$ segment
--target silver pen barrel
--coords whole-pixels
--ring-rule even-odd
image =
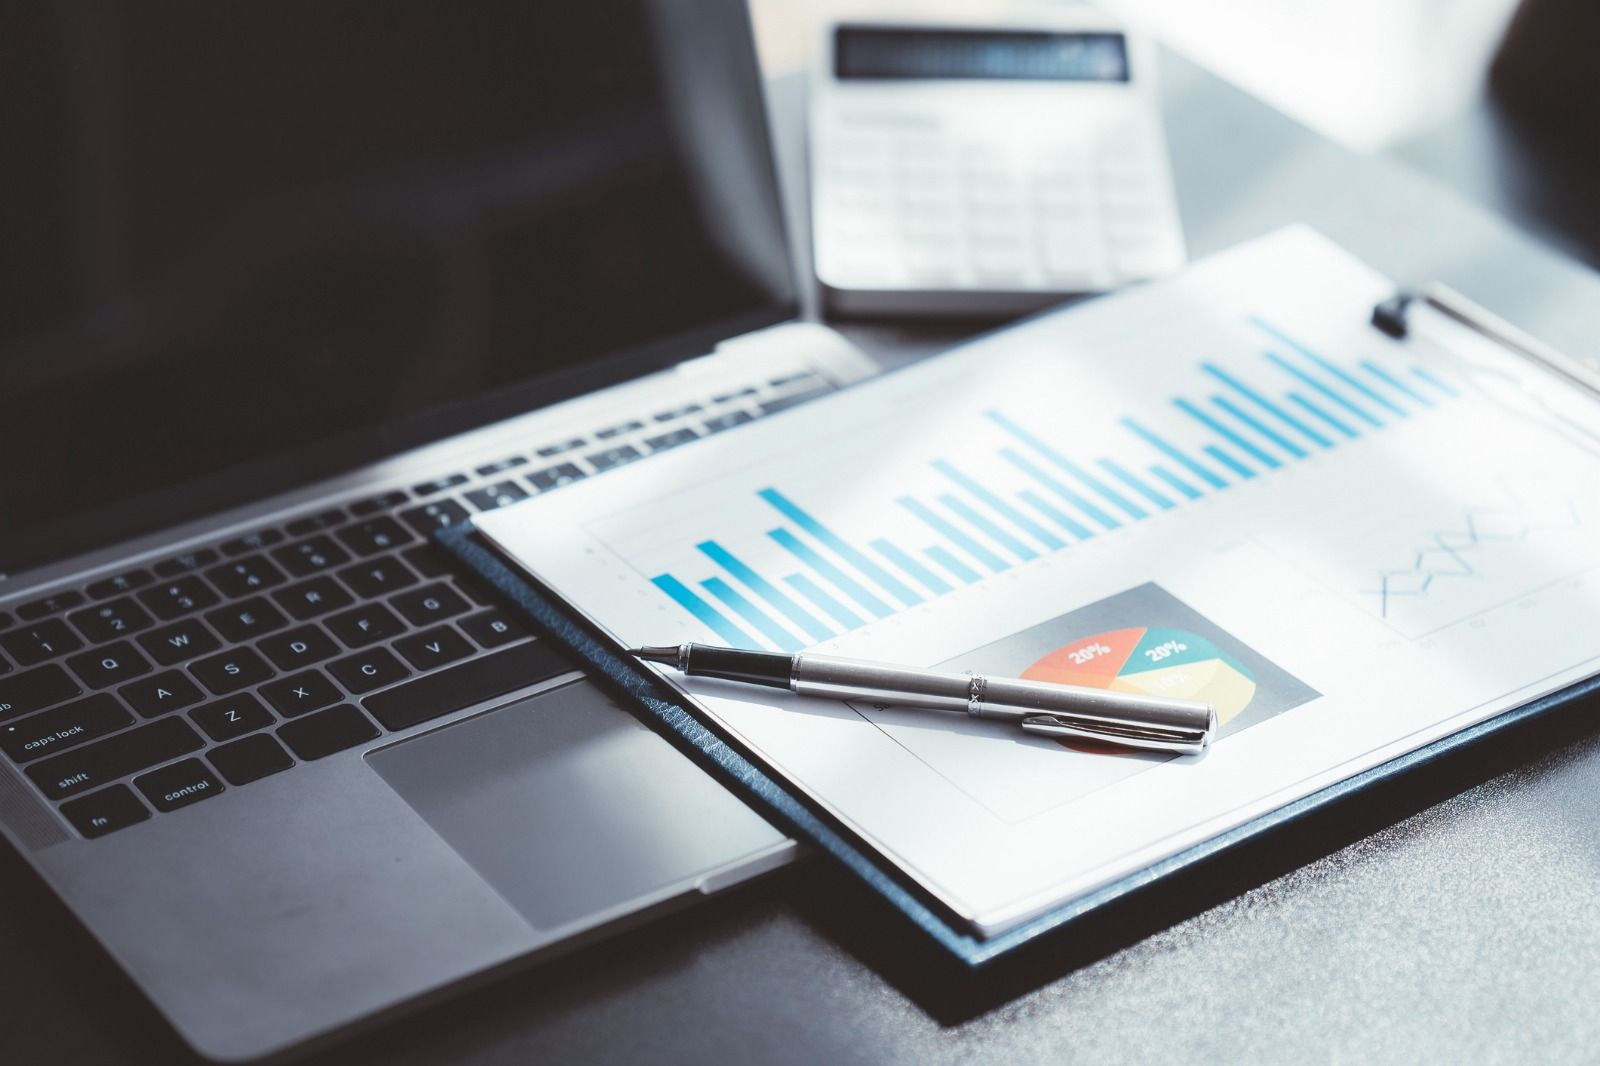
[[[800,652],[792,661],[790,689],[802,695],[962,711],[974,716],[1009,722],[1035,735],[1113,743],[1148,750],[1193,754],[1204,751],[1216,734],[1218,717],[1209,703],[1018,679],[1005,679],[913,669]]]

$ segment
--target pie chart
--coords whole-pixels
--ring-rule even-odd
[[[1216,709],[1221,726],[1247,708],[1256,691],[1256,683],[1248,668],[1203,637],[1184,629],[1161,627],[1133,627],[1099,633],[1068,644],[1040,658],[1025,670],[1021,677],[1058,683],[1210,702]]]

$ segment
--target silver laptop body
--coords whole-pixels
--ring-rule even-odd
[[[217,1060],[251,1060],[303,1048],[500,970],[548,957],[776,868],[794,846],[629,714],[429,546],[436,527],[769,416],[866,376],[873,365],[830,329],[792,322],[793,293],[743,0],[534,5],[502,0],[462,13],[443,5],[354,5],[312,25],[265,2],[217,15],[250,27],[165,22],[168,4],[125,5],[113,15],[23,20],[21,77],[116,69],[65,89],[58,125],[26,148],[51,160],[72,242],[35,226],[41,281],[0,308],[28,329],[0,327],[0,442],[0,825],[0,830],[197,1052]],[[173,385],[214,363],[175,363],[171,351],[196,351],[222,367],[201,389]],[[273,438],[273,416],[298,394],[314,412]],[[162,317],[193,306],[204,312],[175,326]],[[528,105],[493,111],[510,87]]]

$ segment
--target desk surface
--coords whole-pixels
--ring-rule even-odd
[[[1600,1036],[1600,752],[1600,735],[1577,718],[1513,737],[1326,825],[1316,839],[1292,839],[1073,934],[1047,957],[973,985],[941,973],[920,942],[863,892],[820,863],[806,863],[702,908],[395,1021],[313,1060],[392,1063],[573,1061],[940,1062],[990,1056],[1011,1061],[1195,1058],[1249,1061],[1500,1058],[1593,1059]],[[1437,276],[1556,344],[1592,352],[1600,342],[1600,278],[1557,259],[1440,187],[1379,158],[1359,157],[1335,147],[1188,63],[1167,55],[1164,76],[1170,135],[1190,250],[1197,256],[1295,219],[1305,219],[1403,282]],[[133,988],[7,848],[0,859],[0,998],[7,1006],[7,1059],[20,1062],[186,1061],[185,1052]],[[949,341],[971,325],[928,330],[857,324],[849,331],[875,352],[896,362]],[[798,129],[781,122],[785,168],[796,169]],[[777,93],[780,118],[793,119],[793,84]]]

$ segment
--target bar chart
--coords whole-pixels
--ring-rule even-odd
[[[1110,433],[1076,434],[1075,427],[989,405],[972,412],[959,455],[929,455],[905,492],[888,493],[865,509],[856,500],[847,517],[830,515],[830,500],[777,484],[758,487],[751,501],[768,522],[757,539],[748,530],[695,540],[690,560],[648,575],[657,590],[731,646],[795,651],[840,635],[1086,541],[1102,538],[1339,449],[1450,404],[1463,393],[1444,376],[1393,352],[1339,357],[1319,350],[1275,322],[1251,315],[1243,328],[1257,342],[1249,352],[1194,361],[1183,378],[1187,389],[1114,417]]]

